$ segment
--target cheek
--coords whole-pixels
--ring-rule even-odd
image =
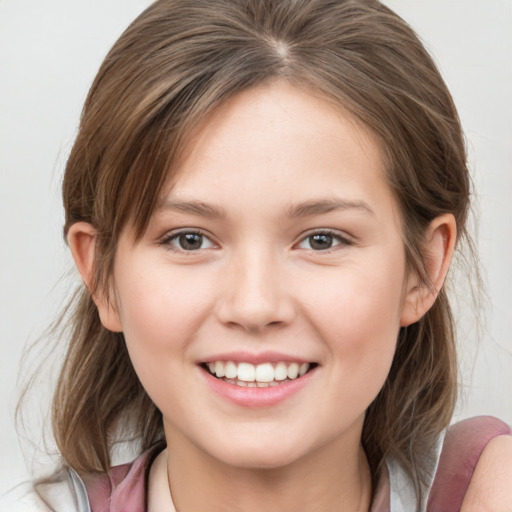
[[[187,349],[194,339],[200,326],[208,314],[210,290],[209,282],[191,272],[173,272],[165,265],[153,265],[159,272],[151,272],[147,270],[153,266],[145,260],[144,268],[139,268],[134,264],[123,266],[119,265],[116,277],[116,295],[120,298],[119,311],[127,349],[134,368],[142,385],[152,400],[160,410],[169,414],[180,416],[186,414],[187,404],[183,402],[183,397],[188,395],[188,390],[184,388],[188,371],[196,367],[191,362],[190,353]]]
[[[161,333],[163,338],[172,336],[179,339],[202,314],[210,296],[210,290],[207,282],[196,273],[190,272],[173,272],[167,269],[153,265],[158,271],[153,272],[146,270],[139,272],[135,268],[130,272],[118,272],[123,276],[127,275],[126,279],[116,277],[116,289],[119,300],[121,322],[125,331],[142,331],[146,333]]]
[[[354,392],[354,398],[368,406],[380,390],[386,379],[394,356],[400,325],[400,317],[402,305],[402,296],[403,274],[399,272],[383,272],[382,268],[367,267],[363,272],[353,269],[339,272],[339,278],[326,281],[328,285],[310,301],[309,315],[325,345],[327,351],[333,362],[332,369],[333,373],[332,378],[341,386]]]
[[[367,336],[372,333],[379,339],[379,331],[385,338],[385,333],[390,330],[395,331],[399,328],[402,305],[402,298],[403,274],[399,272],[384,272],[377,269],[367,269],[348,268],[337,271],[336,275],[328,279],[323,279],[322,284],[307,300],[308,308],[317,319],[316,323],[329,333],[329,338],[339,338],[340,343],[350,343],[350,339]],[[353,333],[350,337],[344,338],[344,334]]]
[[[161,364],[167,353],[182,357],[209,311],[211,290],[207,281],[192,272],[173,272],[160,264],[158,272],[148,272],[147,268],[151,268],[150,262],[142,272],[130,265],[130,271],[120,265],[116,278],[116,294],[118,301],[120,318],[126,342],[134,366],[142,381],[145,374],[157,375],[160,369],[165,373],[168,368]],[[171,365],[180,359],[166,359],[166,365]]]

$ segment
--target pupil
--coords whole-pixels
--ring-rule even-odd
[[[321,234],[311,236],[310,244],[313,249],[322,250],[328,249],[332,246],[333,238],[331,235]]]
[[[199,234],[189,233],[179,235],[179,243],[182,249],[187,250],[192,250],[200,248],[202,244],[202,235]]]

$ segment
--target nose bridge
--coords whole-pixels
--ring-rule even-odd
[[[270,247],[253,243],[233,253],[226,274],[231,276],[226,280],[220,306],[220,318],[225,324],[238,325],[249,331],[259,331],[270,325],[283,325],[289,323],[293,315],[293,307],[289,296],[283,284],[284,271],[280,257]]]

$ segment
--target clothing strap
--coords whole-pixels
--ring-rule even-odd
[[[428,501],[428,511],[435,512],[459,512],[472,476],[480,456],[487,444],[494,438],[501,435],[511,435],[511,428],[499,419],[489,416],[479,416],[462,421],[449,428],[446,434],[437,471]]]

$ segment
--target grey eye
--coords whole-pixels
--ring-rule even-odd
[[[314,250],[323,250],[331,248],[334,244],[334,236],[327,234],[316,234],[308,237],[310,247]]]
[[[213,247],[213,244],[207,237],[200,233],[190,232],[182,232],[178,233],[171,237],[168,243],[176,249],[184,251],[196,251],[202,249]]]
[[[339,245],[350,245],[350,242],[342,236],[334,233],[324,232],[318,232],[305,237],[298,245],[301,249],[305,249],[319,252],[331,249]]]
[[[203,240],[203,236],[198,234],[190,233],[182,234],[178,236],[178,242],[181,248],[185,250],[195,250],[201,248]]]

